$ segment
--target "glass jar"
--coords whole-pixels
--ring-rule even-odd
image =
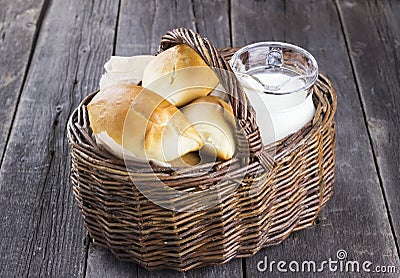
[[[235,53],[230,61],[231,67],[239,79],[248,97],[256,112],[256,120],[261,132],[262,139],[264,144],[268,144],[281,139],[297,131],[313,119],[315,113],[315,109],[312,98],[313,88],[318,76],[318,66],[314,57],[307,51],[297,46],[280,42],[260,42],[243,47]]]

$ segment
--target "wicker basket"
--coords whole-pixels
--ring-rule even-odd
[[[237,140],[246,140],[251,149],[248,161],[244,161],[240,154],[231,160],[213,164],[210,171],[209,167],[197,166],[190,168],[174,169],[159,167],[153,169],[164,184],[175,189],[194,192],[212,187],[224,177],[225,183],[216,189],[222,191],[232,189],[230,197],[221,199],[216,206],[199,211],[175,211],[164,208],[147,199],[133,183],[123,160],[116,159],[96,146],[89,124],[86,107],[95,93],[88,96],[71,115],[68,125],[68,137],[71,149],[72,164],[71,177],[75,198],[82,213],[85,225],[95,245],[109,249],[118,259],[133,261],[150,270],[165,269],[184,271],[206,265],[224,264],[234,258],[252,256],[263,247],[281,242],[292,232],[313,225],[318,213],[331,197],[334,180],[335,156],[335,129],[334,116],[336,109],[336,95],[330,81],[320,74],[314,89],[314,100],[317,110],[314,120],[296,133],[268,146],[262,146],[259,132],[250,106],[235,76],[217,73],[225,89],[231,93],[230,100],[238,122],[246,132],[245,137]],[[162,38],[160,50],[164,50],[177,44],[185,43],[198,52],[209,66],[231,71],[227,62],[236,49],[222,49],[218,51],[205,39],[188,29],[176,29],[169,32]],[[137,175],[146,181],[146,174],[140,172],[142,165],[138,160],[135,166],[138,170]],[[241,181],[236,180],[238,175],[246,175]],[[268,155],[274,148],[274,158]],[[226,177],[228,166],[232,171]],[[170,200],[175,202],[184,200]]]

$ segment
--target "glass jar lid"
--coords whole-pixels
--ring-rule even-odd
[[[244,47],[237,51],[232,57],[230,61],[230,65],[232,69],[238,76],[244,86],[248,85],[257,90],[267,94],[274,94],[281,95],[307,91],[307,95],[311,92],[311,88],[317,80],[318,74],[318,65],[314,57],[307,51],[297,46],[291,44],[280,42],[259,42]]]

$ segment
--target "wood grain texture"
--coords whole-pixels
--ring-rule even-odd
[[[313,260],[319,262],[330,259],[336,260],[336,251],[343,249],[347,251],[349,260],[370,260],[375,264],[384,264],[400,266],[399,260],[376,170],[365,124],[342,31],[334,1],[325,0],[303,1],[285,1],[232,1],[232,29],[234,45],[243,45],[258,41],[275,40],[291,42],[310,50],[315,56],[323,72],[327,73],[336,86],[339,100],[337,115],[337,160],[336,179],[333,197],[319,217],[320,222],[316,227],[293,234],[280,245],[266,248],[253,257],[246,260],[246,277],[265,277],[269,272],[257,272],[256,264],[267,256],[269,261],[274,260],[296,261]],[[332,277],[332,272],[323,272],[317,277]]]
[[[54,0],[51,4],[44,20],[22,95],[0,173],[0,272],[2,277],[72,277],[81,276],[85,267],[86,245],[85,241],[86,235],[78,209],[74,201],[69,181],[69,171],[70,167],[68,145],[66,141],[66,123],[69,116],[80,100],[92,90],[98,87],[98,82],[104,62],[112,52],[116,14],[118,3],[114,1],[78,1]]]
[[[188,271],[188,272],[181,273],[174,271],[169,270],[159,271],[147,271],[140,267],[138,269],[138,277],[158,278],[181,277],[187,278],[185,277],[202,278],[207,277],[214,278],[212,277],[219,278],[231,278],[236,277],[238,278],[243,277],[242,263],[242,259],[235,259],[227,264],[220,266],[209,266]]]
[[[157,1],[153,2],[143,1],[126,1],[122,0],[120,10],[116,49],[116,55],[130,55],[156,53],[162,35],[171,29],[179,27],[197,28],[198,32],[207,36],[210,40],[215,41],[220,45],[228,45],[230,40],[229,35],[228,1],[212,1],[204,0],[191,2],[187,1]],[[117,261],[109,251],[90,245],[88,257],[87,277],[209,277],[242,277],[242,259],[235,260],[223,266],[215,266],[198,269],[184,273],[180,273],[173,271],[156,271],[150,272],[133,263]],[[219,27],[214,29],[217,23]]]
[[[161,37],[169,30],[181,27],[190,28],[198,31],[208,37],[214,40],[216,45],[220,47],[230,46],[229,26],[228,1],[222,0],[203,0],[183,1],[158,1],[160,0],[146,1],[142,0],[136,1],[122,0],[121,4],[119,20],[117,40],[115,53],[118,55],[123,55],[127,56],[150,53],[155,54],[158,49]]]
[[[210,39],[214,45],[219,48],[227,47],[231,46],[229,9],[230,3],[228,0],[193,0],[193,10],[195,18],[195,25],[198,32],[202,35]]]
[[[134,1],[122,0],[121,4],[118,29],[116,49],[115,51],[117,55],[130,56],[140,54],[154,54],[157,52],[161,36],[171,29],[180,27],[195,28],[195,22],[192,3],[189,1],[180,1],[176,0],[170,1],[151,0],[153,1],[144,0]]]
[[[1,2],[0,15],[0,116],[0,166],[2,160],[8,137],[24,80],[31,55],[41,23],[43,15],[46,9],[45,0],[24,1],[26,0],[6,0]]]
[[[127,277],[137,277],[137,268],[136,264],[124,262],[122,262],[117,259],[107,250],[100,248],[93,247],[92,242],[89,246],[89,251],[87,261],[87,266],[86,277],[100,278],[101,277],[108,277],[112,278],[117,277],[122,278]]]
[[[400,189],[399,185],[400,169],[399,159],[400,155],[400,27],[400,1],[338,1],[339,10],[342,16],[343,23],[362,101],[381,181],[387,201],[392,223],[397,239],[397,247],[399,252],[400,238]]]

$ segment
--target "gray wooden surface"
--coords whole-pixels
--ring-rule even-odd
[[[0,277],[270,277],[283,275],[275,267],[273,273],[257,271],[257,264],[266,257],[275,261],[336,260],[337,251],[346,250],[348,260],[370,261],[376,266],[395,266],[398,272],[390,277],[397,277],[400,272],[399,248],[400,228],[400,162],[400,1],[396,0],[254,0],[250,1],[226,0],[161,1],[99,0],[87,1],[67,0],[0,0]],[[223,266],[207,267],[183,273],[168,271],[150,272],[132,263],[119,262],[107,251],[92,246],[73,198],[69,181],[69,161],[65,127],[69,115],[83,97],[96,88],[105,62],[111,54],[124,55],[155,53],[161,36],[168,30],[177,27],[191,27],[206,36],[219,47],[243,45],[258,41],[273,40],[287,41],[308,49],[316,56],[321,68],[333,81],[338,93],[339,103],[337,114],[337,171],[333,197],[321,214],[317,226],[293,234],[281,244],[263,249],[252,258],[234,260]],[[325,271],[321,273],[286,273],[287,276],[347,277],[357,274]],[[364,278],[369,273],[358,273]]]

